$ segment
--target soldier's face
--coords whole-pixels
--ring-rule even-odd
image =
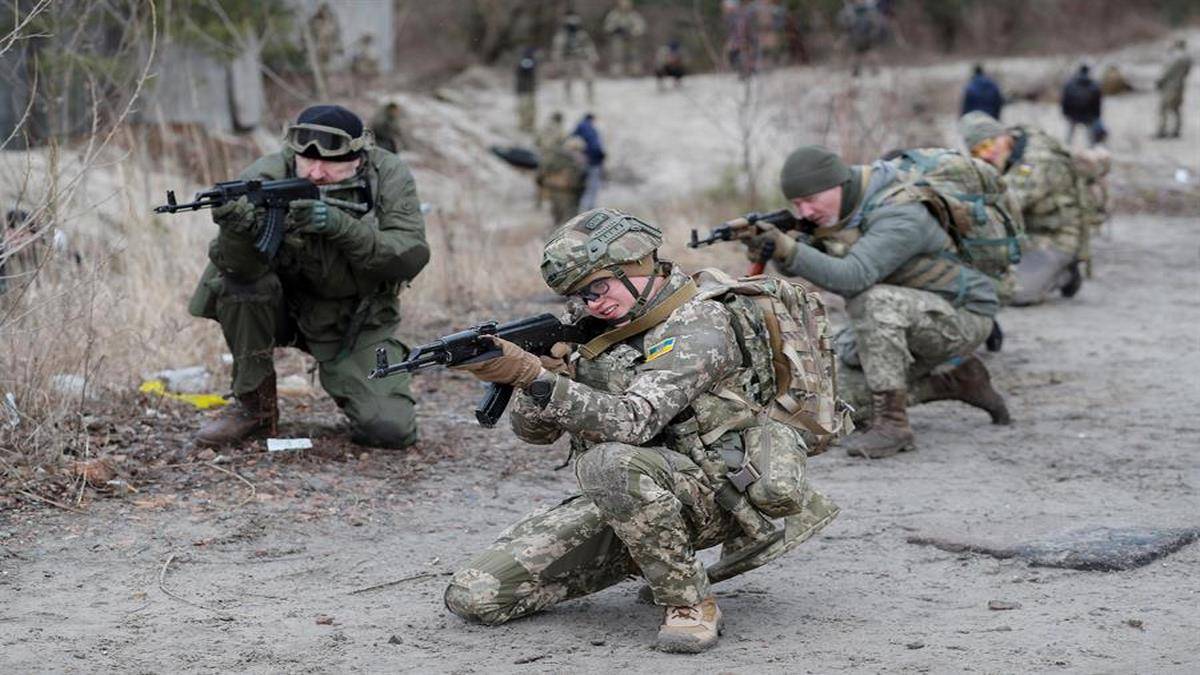
[[[350,178],[354,176],[362,161],[360,157],[352,161],[338,162],[295,156],[297,177],[305,178],[317,185],[324,185],[337,183]]]
[[[1003,170],[1012,152],[1014,140],[1011,135],[1004,135],[982,141],[971,150],[972,155],[987,162],[999,169]]]
[[[791,200],[795,215],[814,223],[822,227],[832,226],[838,222],[841,206],[843,187],[839,185],[823,191]]]
[[[584,300],[586,309],[591,316],[610,322],[615,322],[629,312],[636,303],[636,299],[627,287],[616,278],[609,277],[596,280],[590,284],[588,298]],[[629,280],[638,291],[644,291],[647,284],[656,283],[660,277],[630,276]],[[628,321],[621,321],[615,325],[621,325]]]

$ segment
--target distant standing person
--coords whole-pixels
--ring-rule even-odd
[[[587,160],[585,154],[585,142],[576,135],[565,138],[560,137],[556,145],[542,154],[540,158],[536,179],[540,204],[543,199],[548,200],[551,208],[552,226],[556,228],[579,213],[579,204],[586,184]]]
[[[580,203],[580,210],[589,210],[596,207],[596,203],[603,178],[603,166],[606,156],[600,135],[595,126],[595,115],[589,112],[585,114],[574,130],[573,135],[583,139],[585,146],[585,153],[587,160],[586,184]]]
[[[536,50],[531,47],[527,47],[523,50],[522,55],[517,64],[515,76],[515,90],[517,98],[517,109],[518,127],[521,131],[529,133],[534,132],[536,121],[536,71],[537,67]]]
[[[1171,50],[1165,70],[1155,84],[1160,96],[1159,117],[1159,127],[1155,138],[1178,138],[1181,134],[1182,123],[1181,112],[1186,80],[1193,62],[1187,51],[1186,41],[1178,40]]]
[[[603,28],[609,43],[610,55],[609,72],[612,77],[620,77],[628,75],[640,75],[642,68],[639,45],[646,28],[646,22],[639,12],[634,9],[632,0],[618,0],[617,4],[605,17]]]
[[[660,47],[656,55],[655,64],[655,75],[659,91],[665,91],[665,78],[673,78],[676,89],[681,87],[682,80],[686,72],[681,44],[679,40],[673,39],[666,45]]]
[[[559,145],[566,137],[563,121],[564,121],[563,113],[556,110],[550,114],[546,121],[538,131],[535,138],[535,144],[538,152],[543,155],[547,154]]]
[[[1093,146],[1103,141],[1106,134],[1101,119],[1102,93],[1098,84],[1090,75],[1090,67],[1082,63],[1076,73],[1063,87],[1061,98],[1061,110],[1068,123],[1066,138],[1067,145],[1071,145],[1077,125],[1081,125],[1089,132],[1089,145]]]
[[[380,107],[372,117],[368,125],[374,136],[376,147],[384,149],[394,153],[398,153],[407,148],[401,128],[401,111],[398,103],[391,101]]]
[[[984,72],[982,64],[975,64],[973,74],[964,90],[961,113],[963,115],[975,111],[983,112],[995,119],[1000,120],[1004,99],[1000,88],[994,80]]]
[[[592,39],[582,27],[582,19],[577,13],[571,12],[566,15],[560,29],[553,39],[552,48],[553,59],[563,79],[565,94],[568,101],[572,100],[572,84],[577,79],[583,79],[586,88],[588,103],[592,102],[594,94],[595,65],[599,57]]]

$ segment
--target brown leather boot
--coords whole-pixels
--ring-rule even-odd
[[[988,412],[994,424],[1005,425],[1010,424],[1011,420],[1004,398],[991,386],[989,373],[984,365],[978,358],[971,356],[962,364],[947,372],[933,375],[929,377],[932,396],[925,400],[954,400],[961,401]]]
[[[252,436],[264,433],[273,435],[276,431],[279,414],[276,393],[276,377],[272,373],[254,390],[236,397],[236,401],[224,407],[216,417],[204,423],[194,438],[198,445],[214,447],[237,443]]]
[[[867,430],[853,435],[842,443],[848,455],[872,459],[889,457],[915,447],[915,438],[907,419],[906,409],[907,401],[907,392],[903,389],[872,392],[872,417]]]

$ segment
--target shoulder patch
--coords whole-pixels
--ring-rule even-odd
[[[1028,164],[1021,164],[1018,168],[1018,172],[1024,175],[1029,175],[1033,173],[1033,167]]]
[[[671,337],[662,340],[650,346],[646,350],[645,362],[647,363],[668,353],[673,350],[677,338]]]

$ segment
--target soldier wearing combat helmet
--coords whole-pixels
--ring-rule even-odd
[[[756,333],[735,327],[736,299],[705,296],[705,286],[656,255],[662,238],[658,227],[612,209],[596,209],[582,213],[559,228],[544,248],[541,275],[557,294],[576,297],[590,316],[604,320],[611,329],[584,346],[556,346],[556,358],[534,356],[500,339],[501,357],[464,367],[482,380],[514,385],[519,391],[510,419],[517,436],[533,444],[549,444],[568,433],[581,494],[525,517],[454,575],[444,597],[448,608],[460,617],[496,625],[616,584],[630,576],[643,576],[664,614],[656,645],[663,651],[697,652],[716,644],[722,620],[710,583],[775,558],[825,525],[837,509],[805,483],[803,440],[793,428],[754,413],[732,401],[733,392],[749,397],[748,384],[773,376],[743,364],[743,349],[766,350],[766,328]],[[745,465],[762,447],[788,454],[803,505],[781,541],[766,539],[767,549],[747,547],[747,494],[753,494],[757,481],[737,492],[732,477],[751,473]],[[723,543],[722,560],[742,563],[736,570],[723,575],[699,563],[696,551]],[[716,479],[692,459],[708,449],[727,459]]]
[[[284,150],[260,158],[239,175],[242,180],[305,177],[320,187],[321,199],[292,201],[286,218],[287,231],[277,255],[270,260],[253,246],[265,216],[243,198],[212,210],[219,230],[208,251],[210,261],[189,303],[190,314],[218,321],[233,357],[233,392],[236,400],[198,430],[196,441],[211,446],[236,443],[254,435],[274,432],[278,419],[273,350],[290,345],[311,354],[317,361],[321,384],[351,421],[353,442],[380,447],[400,448],[414,443],[417,433],[408,375],[370,381],[363,376],[374,366],[376,348],[387,348],[392,358],[403,358],[408,350],[394,335],[400,322],[398,291],[421,271],[430,258],[415,183],[399,156],[374,148],[359,116],[341,106],[319,105],[304,110],[286,134]]]

